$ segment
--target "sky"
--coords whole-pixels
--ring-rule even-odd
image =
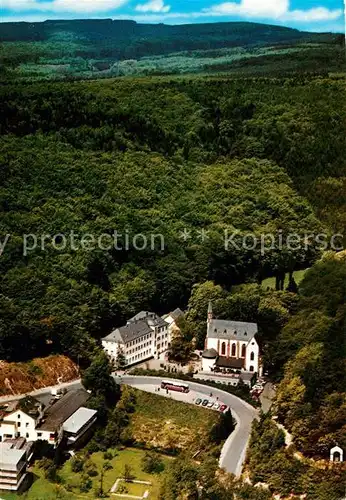
[[[307,31],[322,31],[345,32],[344,0],[204,0],[0,0],[0,22],[11,21],[42,21],[49,19],[111,18],[116,19],[131,19],[138,22],[152,23],[181,24],[232,21],[250,21],[288,26]]]

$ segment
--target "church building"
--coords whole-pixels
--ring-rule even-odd
[[[256,337],[258,331],[258,327],[256,323],[252,323],[213,319],[212,305],[210,301],[208,308],[207,329],[207,334],[205,342],[205,349],[202,355],[202,366],[203,372],[236,371],[255,373],[262,375],[261,370],[259,346]]]

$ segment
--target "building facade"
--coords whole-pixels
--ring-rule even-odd
[[[261,362],[259,346],[256,337],[258,330],[257,324],[243,322],[222,320],[214,319],[211,304],[209,302],[207,324],[207,334],[205,344],[205,349],[202,355],[202,372],[235,371],[254,373],[261,375]]]
[[[0,490],[17,492],[20,489],[27,475],[27,466],[32,446],[32,443],[27,443],[25,439],[19,439],[15,440],[8,440],[0,443]]]
[[[175,337],[180,335],[180,329],[178,325],[178,320],[183,317],[184,317],[184,312],[179,308],[176,309],[162,318],[168,323],[168,330],[171,340]]]
[[[83,389],[77,389],[66,393],[62,398],[45,407],[38,401],[34,398],[28,397],[10,403],[0,416],[0,443],[5,442],[11,439],[18,439],[22,438],[31,442],[39,440],[43,440],[54,446],[58,446],[68,431],[63,427],[67,421],[71,427],[73,422],[82,424],[78,431],[78,440],[82,433],[90,428],[96,422],[96,412],[93,410],[89,410],[83,406],[87,401],[89,397],[88,392]]]
[[[102,339],[102,345],[106,353],[113,362],[117,363],[120,354],[123,356],[125,365],[129,366],[144,361],[151,358],[160,358],[161,354],[169,349],[171,341],[171,335],[168,328],[169,324],[162,318],[153,312],[142,311],[128,321],[126,325],[116,329],[106,337]]]

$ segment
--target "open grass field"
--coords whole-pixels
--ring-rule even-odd
[[[276,282],[275,277],[265,279],[262,283],[262,287],[265,289],[269,288],[275,290]],[[299,285],[302,281],[308,269],[304,269],[306,270],[302,270],[294,272],[294,279],[297,285],[299,286]],[[288,284],[288,279],[286,279],[285,288]]]
[[[136,391],[136,411],[132,417],[131,430],[134,437],[137,442],[149,447],[167,451],[176,451],[183,450],[192,456],[195,453],[200,450],[206,450],[210,444],[208,441],[208,436],[211,426],[218,421],[218,413],[203,408],[179,402],[141,391]]]

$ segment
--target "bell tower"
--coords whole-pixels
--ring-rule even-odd
[[[213,317],[212,304],[210,300],[208,306],[207,322],[208,324],[212,321]]]

